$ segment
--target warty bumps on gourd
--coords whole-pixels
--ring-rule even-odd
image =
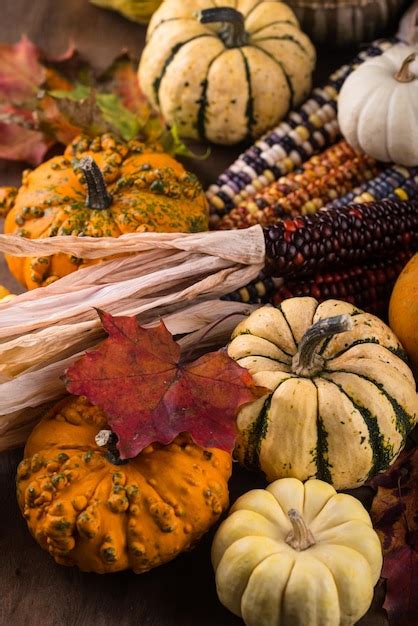
[[[19,504],[33,537],[59,564],[77,566],[84,571],[107,573],[131,568],[139,574],[170,560],[193,545],[216,521],[228,504],[228,480],[231,470],[231,456],[220,449],[205,449],[194,444],[188,435],[180,435],[169,445],[152,444],[136,457],[120,465],[114,450],[97,445],[95,438],[101,430],[108,428],[106,414],[83,398],[70,396],[54,406],[35,428],[29,438],[17,474],[17,492]]]
[[[126,143],[107,133],[93,139],[83,136],[76,138],[66,149],[63,155],[54,157],[33,170],[24,172],[21,189],[8,189],[2,203],[8,213],[5,222],[5,231],[33,239],[62,235],[103,237],[107,236],[116,237],[127,233],[151,231],[158,232],[192,232],[208,230],[208,205],[198,179],[168,154],[135,140]],[[78,269],[99,262],[58,253],[50,257],[7,257],[9,268],[16,278],[29,289],[45,286]]]

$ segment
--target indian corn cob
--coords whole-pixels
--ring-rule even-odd
[[[246,199],[259,191],[268,184],[298,167],[312,155],[321,151],[334,143],[339,133],[336,116],[338,94],[345,79],[356,67],[367,59],[379,55],[392,46],[395,40],[382,40],[373,43],[367,50],[363,51],[349,64],[343,66],[331,75],[327,83],[321,88],[314,89],[310,98],[297,110],[292,111],[285,121],[265,135],[238,158],[209,188],[207,195],[212,211],[212,225],[216,226],[217,221],[226,213]]]
[[[363,206],[364,211],[358,211],[356,206],[329,210],[332,219],[322,219],[326,212],[321,210],[314,217],[287,219],[283,225],[265,230],[266,239],[271,239],[267,246],[270,256],[276,251],[277,255],[275,273],[283,278],[274,278],[265,270],[250,284],[224,297],[223,299],[253,303],[265,303],[271,301],[272,297],[281,286],[292,285],[292,288],[301,281],[301,285],[311,284],[313,275],[321,271],[327,272],[326,276],[331,276],[336,266],[342,267],[338,274],[349,271],[355,261],[365,257],[365,272],[369,264],[377,264],[376,256],[384,256],[386,251],[393,252],[398,265],[418,248],[418,204],[393,202],[383,202]],[[359,254],[363,245],[372,258]],[[304,254],[308,257],[309,263],[301,263]],[[341,298],[344,292],[341,288],[340,292]],[[280,272],[276,266],[283,268]]]
[[[368,181],[377,175],[381,167],[375,160],[365,155],[356,153],[345,141],[341,141],[319,155],[313,156],[305,163],[300,171],[291,173],[266,187],[263,191],[233,209],[221,219],[218,228],[223,230],[249,227],[258,223],[263,226],[273,225],[286,216],[296,216],[301,214],[314,213],[332,199],[339,198],[364,181]]]
[[[320,302],[332,298],[348,301],[362,309],[375,314],[386,316],[389,299],[396,280],[408,260],[413,256],[414,252],[408,249],[386,259],[374,260],[368,263],[354,266],[336,271],[331,271],[324,273],[319,273],[312,277],[304,280],[290,280],[278,287],[273,299],[273,304],[278,304],[289,297],[312,296]]]
[[[260,272],[259,277],[243,287],[220,298],[223,300],[256,304],[262,304],[270,302],[275,294],[279,285],[283,283],[283,279],[276,279],[265,274],[265,272]]]
[[[414,201],[418,199],[418,167],[409,168],[398,165],[393,165],[382,172],[374,179],[364,182],[361,186],[357,187],[342,197],[327,203],[326,208],[334,208],[344,206],[351,203],[359,203],[375,201],[387,199],[391,200]]]
[[[379,258],[406,248],[416,249],[418,244],[418,203],[386,201],[357,204],[326,210],[320,210],[316,214],[286,219],[274,226],[264,229],[266,248],[266,270],[273,276],[291,277],[368,261],[372,258]]]
[[[264,304],[269,303],[277,304],[290,297],[311,296],[321,301],[331,298],[341,299],[350,302],[367,311],[377,314],[386,314],[388,301],[397,278],[405,265],[414,254],[410,248],[401,251],[387,259],[373,260],[367,263],[321,273],[317,273],[313,276],[287,280],[260,275],[257,280],[242,288],[223,297],[224,300],[256,304]]]

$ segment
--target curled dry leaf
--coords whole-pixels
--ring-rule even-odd
[[[10,123],[0,122],[0,159],[24,161],[36,165],[42,161],[48,149],[52,146],[53,142],[44,136],[42,132],[31,130],[12,122]]]
[[[160,115],[152,109],[139,89],[135,62],[126,54],[121,54],[103,75],[97,77],[87,62],[83,60],[72,44],[57,59],[48,58],[33,44],[25,36],[15,45],[0,45],[0,158],[26,161],[33,165],[39,164],[50,147],[56,143],[68,144],[81,132],[93,136],[111,131],[125,140],[137,138],[148,143],[162,143],[171,154],[193,155],[179,139],[175,130],[168,129]]]
[[[382,543],[384,555],[384,563],[382,573],[387,582],[385,606],[391,626],[416,626],[418,613],[418,453],[418,447],[404,453],[386,473],[378,475],[369,484],[377,490],[371,510],[373,523]]]
[[[134,457],[148,445],[154,442],[169,444],[180,432],[188,432],[198,445],[232,451],[236,436],[235,418],[241,406],[265,395],[266,390],[256,386],[249,372],[240,366],[223,351],[209,353],[190,363],[181,361],[179,346],[162,322],[156,327],[142,328],[135,317],[114,317],[107,313],[99,312],[103,326],[109,336],[96,350],[89,352],[68,369],[66,373],[67,390],[71,393],[85,396],[109,415],[109,424],[119,438],[118,446],[122,459]]]
[[[46,78],[46,71],[40,62],[37,48],[25,36],[18,43],[10,45],[4,44],[0,45],[0,158],[16,160],[23,160],[35,165],[40,162],[53,142],[38,131],[34,114],[36,107],[36,92],[39,86]]]
[[[40,61],[40,55],[36,46],[23,36],[19,42],[11,45],[5,44],[0,44],[0,103],[6,103],[23,104],[32,99],[37,87],[45,81],[46,77],[46,70]]]

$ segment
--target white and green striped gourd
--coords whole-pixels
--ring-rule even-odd
[[[146,46],[139,67],[139,80],[141,88],[153,106],[157,108],[170,125],[176,125],[182,136],[204,139],[221,144],[232,144],[258,136],[279,122],[287,112],[306,98],[311,88],[311,77],[316,58],[315,49],[308,38],[301,30],[293,12],[287,5],[276,0],[225,0],[217,6],[210,0],[165,0],[153,16],[148,29]]]
[[[244,465],[262,470],[269,481],[288,476],[304,480],[314,477],[330,482],[337,489],[354,488],[363,484],[375,474],[387,468],[395,459],[404,445],[406,437],[418,420],[418,402],[413,374],[406,363],[402,347],[392,331],[378,318],[362,311],[347,302],[329,300],[319,304],[313,297],[285,299],[278,307],[263,307],[254,312],[235,329],[228,350],[229,355],[251,372],[257,384],[272,390],[268,395],[244,407],[239,413],[237,422],[239,433],[235,451],[236,458]]]

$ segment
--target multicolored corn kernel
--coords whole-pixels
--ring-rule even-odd
[[[285,121],[269,132],[241,155],[218,179],[208,190],[207,197],[211,207],[211,225],[215,228],[221,217],[250,197],[255,195],[260,189],[298,167],[314,154],[322,151],[334,143],[339,134],[337,119],[337,102],[338,94],[345,79],[355,68],[369,58],[380,55],[394,44],[397,40],[383,40],[375,42],[348,64],[343,66],[331,75],[324,86],[313,91],[311,97],[297,110],[291,112]]]
[[[271,301],[276,291],[277,286],[275,280],[269,276],[266,276],[264,272],[260,272],[259,277],[244,287],[222,297],[221,299],[223,300],[247,303],[256,304],[264,304]]]
[[[220,220],[218,228],[223,230],[247,228],[256,224],[263,226],[273,225],[288,216],[294,216],[314,213],[327,204],[331,199],[338,198],[363,182],[373,179],[381,170],[381,166],[373,159],[365,155],[358,154],[344,141],[340,141],[319,155],[315,155],[304,164],[301,169],[284,177],[268,186],[261,192],[232,210]]]
[[[418,167],[409,168],[404,166],[394,165],[389,167],[372,179],[365,182],[360,186],[355,188],[346,195],[327,203],[326,208],[335,208],[344,206],[351,203],[361,203],[388,199],[389,200],[413,201],[418,200]]]
[[[266,270],[270,275],[288,278],[351,265],[386,256],[390,253],[404,249],[416,250],[418,246],[418,203],[386,201],[353,204],[345,207],[319,211],[313,215],[289,218],[274,226],[264,229],[266,246]]]
[[[404,250],[393,256],[383,259],[334,271],[330,268],[328,272],[315,274],[312,278],[285,281],[278,289],[273,299],[273,304],[279,304],[284,300],[291,297],[312,296],[320,302],[332,298],[343,300],[349,302],[366,311],[383,317],[387,317],[388,304],[392,290],[397,278],[408,261],[414,253],[411,249]]]

